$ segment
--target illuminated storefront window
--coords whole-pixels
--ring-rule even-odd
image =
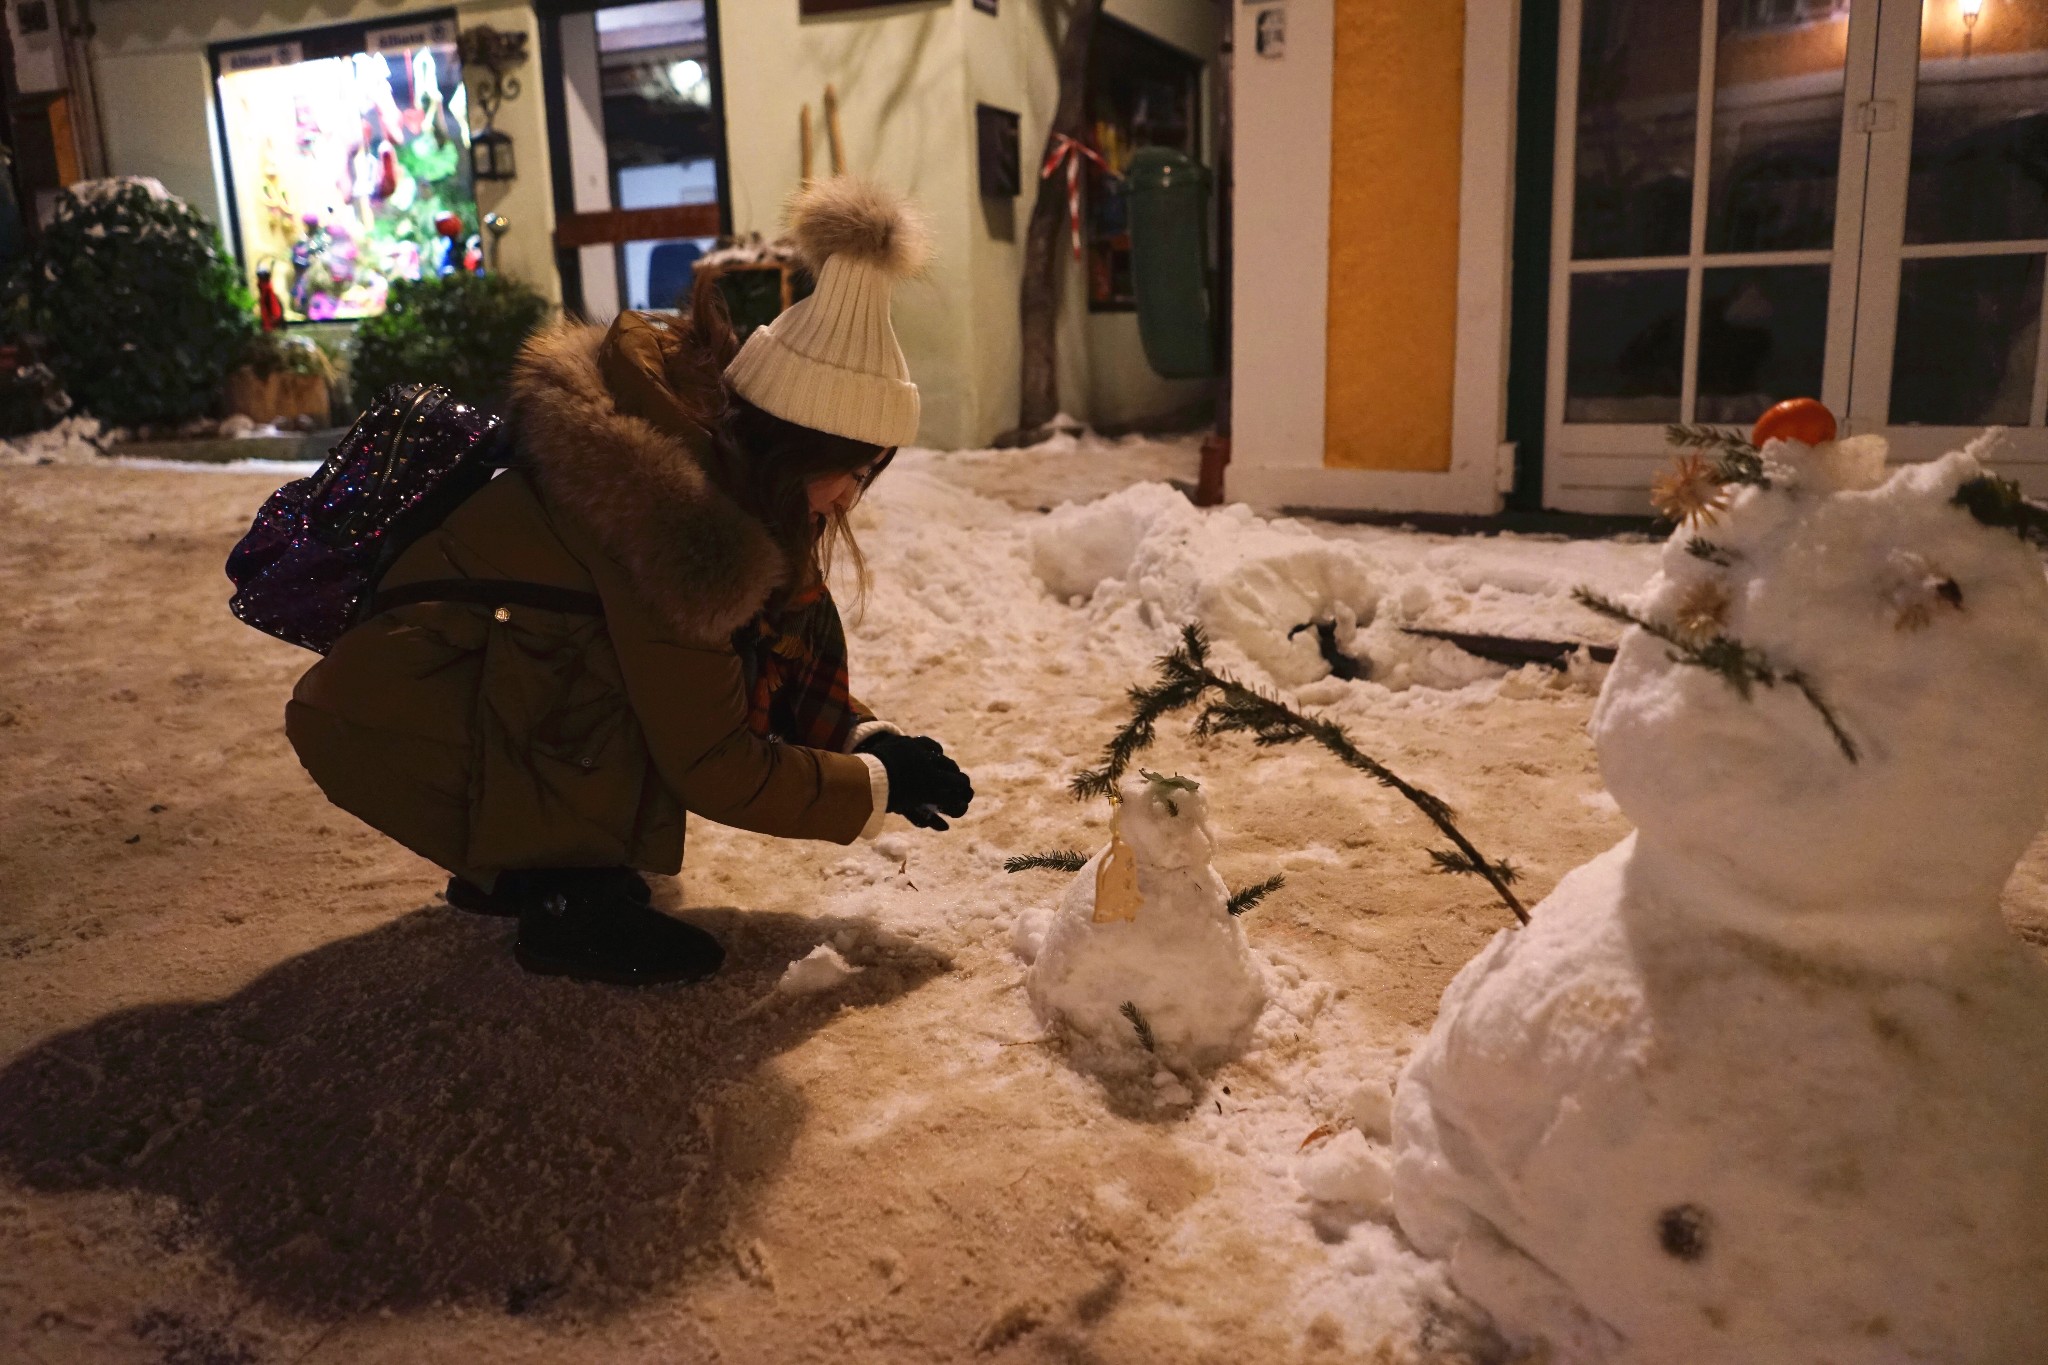
[[[391,281],[479,267],[478,225],[468,152],[470,132],[452,11],[364,25],[348,25],[213,49],[219,123],[228,172],[233,236],[252,291],[273,290],[287,322],[360,318],[382,313]]]

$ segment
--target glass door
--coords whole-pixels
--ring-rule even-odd
[[[563,273],[572,308],[597,321],[623,310],[673,310],[689,292],[695,260],[713,246],[725,220],[724,139],[718,87],[715,12],[707,0],[598,0],[566,9],[553,19],[551,115],[558,122],[557,248],[575,259],[575,271]]]
[[[1778,398],[1817,395],[1854,431],[1885,431],[1897,460],[1936,456],[1996,422],[2016,428],[2001,463],[2024,477],[2029,460],[2048,468],[2043,428],[2042,269],[2048,250],[2048,0],[1666,0],[1566,0],[1562,20],[1545,481],[1546,505],[1584,511],[1643,512],[1648,483],[1669,458],[1661,430],[1671,421],[1746,425]]]
[[[1988,425],[2009,428],[1994,462],[2037,492],[2048,490],[2048,333],[2042,325],[2048,246],[2048,0],[1888,0],[1881,8],[1870,114],[1870,184],[1863,262],[1864,304],[1855,335],[1849,414],[1854,429],[1886,431],[1896,460],[1930,458],[1964,443]]]

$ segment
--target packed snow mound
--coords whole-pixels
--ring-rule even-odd
[[[1111,607],[1134,606],[1144,620],[1173,628],[1200,623],[1214,644],[1233,649],[1284,687],[1298,686],[1328,676],[1313,630],[1290,634],[1297,625],[1332,621],[1346,635],[1372,616],[1378,600],[1370,556],[1356,544],[1322,537],[1293,521],[1265,522],[1242,504],[1204,512],[1166,484],[1139,484],[1090,504],[1060,506],[1032,531],[1033,570],[1050,591],[1063,599],[1092,598]]]
[[[1775,442],[1764,454],[1771,487],[1741,489],[1717,525],[1675,534],[1635,611],[1698,647],[1720,639],[1767,659],[1780,681],[1742,693],[1719,673],[1678,660],[1679,646],[1632,628],[1604,688],[1592,726],[1604,774],[1638,833],[1566,877],[1522,930],[1503,933],[1458,974],[1397,1088],[1393,1203],[1403,1228],[1510,1337],[1565,1362],[1741,1363],[2012,1362],[2037,1356],[2048,1321],[2048,968],[2002,927],[1997,893],[2048,807],[2048,588],[2038,556],[2010,531],[1981,525],[1953,501],[1958,486],[1982,472],[1968,453],[1882,476],[1882,451],[1844,441],[1815,450]],[[1828,707],[1857,757],[1850,758],[1793,673]]]
[[[107,438],[98,419],[87,416],[70,416],[44,430],[0,442],[0,464],[11,465],[69,464],[95,462],[103,458],[103,444]]]
[[[1044,1025],[1067,1038],[1077,1065],[1107,1075],[1138,1074],[1162,1066],[1184,1073],[1202,1072],[1244,1052],[1266,1003],[1266,988],[1237,919],[1228,914],[1226,887],[1210,863],[1213,846],[1206,796],[1201,790],[1129,776],[1119,786],[1121,801],[1112,840],[1079,871],[1039,942],[1019,944],[1034,960],[1025,976],[1026,993]],[[1105,859],[1115,856],[1135,875],[1136,896],[1112,903],[1119,869],[1103,873]],[[1150,1035],[1150,1051],[1142,1044],[1126,1006],[1135,1007]]]

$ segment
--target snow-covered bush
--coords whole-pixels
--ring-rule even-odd
[[[79,409],[111,425],[177,424],[211,413],[221,401],[225,376],[240,363],[255,325],[252,300],[211,221],[151,179],[125,178],[76,185],[60,197],[53,218],[19,268],[13,287],[24,303],[22,324]]]
[[[1673,534],[1658,575],[1624,612],[1634,617],[1592,720],[1603,775],[1637,834],[1565,877],[1523,930],[1503,934],[1457,975],[1397,1091],[1395,1204],[1402,1226],[1510,1336],[1569,1362],[2006,1362],[2039,1357],[2048,1317],[2048,968],[2002,924],[1998,893],[2048,808],[2048,588],[2038,553],[2010,528],[1973,517],[1972,490],[1993,487],[1967,452],[1885,475],[1883,445],[1772,443],[1711,524]]]

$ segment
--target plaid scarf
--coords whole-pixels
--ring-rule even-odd
[[[855,727],[864,717],[855,711],[850,694],[846,644],[840,617],[828,590],[820,584],[792,598],[774,615],[765,612],[737,630],[732,641],[742,663],[749,697],[748,729],[765,738],[842,753]]]

